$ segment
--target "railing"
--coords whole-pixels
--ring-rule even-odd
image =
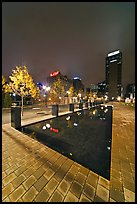
[[[101,101],[96,101],[94,102],[85,102],[81,103],[61,104],[52,105],[47,108],[46,106],[45,109],[46,110],[41,110],[37,112],[32,112],[35,110],[29,110],[31,111],[29,115],[33,116],[34,117],[35,117],[37,113],[37,117],[39,112],[39,115],[52,115],[58,117],[60,113],[71,112],[69,111],[74,112],[78,110],[86,109],[94,107],[99,105],[105,102]],[[11,126],[17,129],[21,127],[21,107],[19,106],[12,106],[11,109]]]

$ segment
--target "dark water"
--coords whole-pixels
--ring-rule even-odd
[[[89,169],[102,176],[109,180],[110,178],[111,141],[112,135],[112,106],[107,106],[103,105],[86,110],[82,110],[78,112],[59,117],[24,127],[23,127],[21,131],[27,134],[31,137],[45,144],[55,150],[61,153]]]

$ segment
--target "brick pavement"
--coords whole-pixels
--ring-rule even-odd
[[[42,144],[26,136],[13,128],[8,124],[2,126],[2,201],[7,202],[72,202],[135,202],[135,118],[134,111],[125,106],[115,103],[114,102],[112,143],[111,162],[111,170],[110,181],[107,180],[68,158]]]

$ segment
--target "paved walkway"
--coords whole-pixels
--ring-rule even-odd
[[[112,143],[111,164],[111,172],[110,181],[107,180],[84,167],[57,152],[38,142],[26,136],[22,133],[12,128],[10,124],[3,125],[2,128],[2,201],[5,202],[68,202],[118,202],[135,202],[135,119],[134,110],[114,102],[113,123]]]

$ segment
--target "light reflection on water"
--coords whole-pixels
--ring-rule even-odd
[[[32,137],[70,158],[102,176],[110,180],[110,168],[111,148],[112,126],[112,106],[105,106],[107,107],[101,105],[97,107],[86,110],[82,110],[78,112],[62,116],[31,125],[23,128],[22,129],[23,132],[28,134]]]

